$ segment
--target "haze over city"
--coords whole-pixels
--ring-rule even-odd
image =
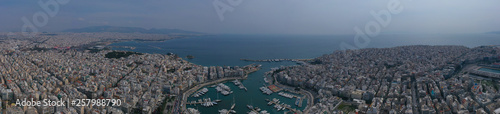
[[[67,29],[106,25],[113,26],[152,28],[166,28],[179,29],[216,34],[345,34],[354,34],[353,28],[357,26],[362,28],[365,24],[374,19],[369,11],[377,12],[388,8],[387,4],[392,0],[359,1],[317,0],[313,1],[295,0],[279,0],[275,1],[261,0],[240,0],[241,3],[232,5],[223,0],[221,2],[234,10],[224,12],[222,21],[214,8],[214,2],[220,0],[197,1],[175,0],[152,0],[148,1],[126,0],[84,0],[71,0],[68,4],[60,5],[59,12],[54,17],[50,17],[46,26],[39,27],[40,31],[56,32]],[[500,15],[498,15],[500,1],[492,0],[475,1],[465,0],[398,0],[404,10],[399,13],[392,15],[392,20],[387,27],[381,28],[381,33],[481,33],[500,30]],[[11,32],[19,32],[24,23],[20,18],[27,17],[29,21],[37,11],[44,11],[36,1],[4,0],[0,6],[1,13],[0,31]],[[49,0],[40,0],[44,2]]]

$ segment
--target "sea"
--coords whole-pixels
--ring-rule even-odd
[[[217,113],[221,109],[229,109],[234,102],[236,105],[234,110],[238,113],[246,113],[250,111],[246,106],[249,105],[260,108],[267,111],[272,114],[283,113],[283,111],[278,111],[271,106],[267,105],[266,99],[278,98],[282,102],[290,105],[294,108],[302,110],[305,108],[307,101],[303,101],[302,108],[295,105],[295,99],[291,99],[280,96],[276,93],[269,95],[264,94],[258,89],[264,85],[263,77],[264,73],[275,67],[298,65],[293,62],[250,62],[239,60],[243,59],[306,59],[318,57],[339,50],[342,43],[354,45],[354,35],[243,35],[226,34],[222,35],[207,35],[175,39],[159,42],[132,41],[115,43],[109,46],[118,46],[112,50],[122,50],[139,52],[144,53],[151,53],[162,54],[173,53],[184,59],[196,64],[207,66],[242,66],[254,63],[261,64],[262,69],[249,75],[247,79],[242,81],[249,91],[241,90],[231,82],[225,82],[235,92],[227,96],[217,93],[214,88],[207,86],[210,92],[198,98],[189,97],[188,102],[202,98],[220,99],[223,101],[212,107],[205,107],[198,105],[187,105],[188,108],[194,108],[205,114]],[[471,48],[486,45],[500,45],[500,34],[382,34],[367,40],[368,45],[361,48],[385,48],[410,45],[459,45]],[[128,46],[136,47],[135,49],[119,48],[119,46]],[[187,59],[186,55],[192,55],[195,59]]]

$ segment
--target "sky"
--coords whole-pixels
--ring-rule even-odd
[[[65,4],[58,4],[59,9],[54,16],[48,16],[45,24],[35,25],[39,31],[55,32],[73,28],[79,28],[91,26],[115,26],[151,28],[165,28],[178,29],[217,34],[338,34],[354,34],[356,27],[366,31],[365,26],[372,21],[378,21],[370,12],[388,11],[388,3],[399,2],[403,10],[399,13],[392,14],[387,26],[379,26],[380,33],[482,33],[492,31],[500,31],[500,0],[482,0],[478,1],[468,0],[230,0],[59,0],[63,1],[70,1]],[[19,32],[25,23],[22,19],[23,17],[32,22],[34,17],[38,17],[38,21],[44,22],[44,18],[38,14],[47,14],[43,7],[38,2],[49,2],[58,0],[1,0],[0,5],[0,31],[7,32]],[[223,20],[218,15],[214,2],[223,7],[233,9],[222,14]],[[373,26],[370,30],[376,30]]]

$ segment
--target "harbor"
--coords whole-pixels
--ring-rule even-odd
[[[285,91],[277,92],[276,94],[272,94],[276,92],[274,92],[266,86],[260,85],[262,86],[252,89],[243,90],[238,88],[243,84],[240,80],[225,80],[227,81],[204,86],[209,90],[204,95],[197,98],[192,96],[186,99],[190,102],[186,103],[186,108],[190,108],[199,110],[201,112],[211,113],[230,114],[236,112],[240,113],[257,114],[284,113],[283,109],[290,112],[295,112],[284,107],[288,107],[296,111],[299,111],[305,109],[301,105],[306,102],[299,97],[294,94]],[[265,99],[270,99],[273,98],[277,98],[281,99],[279,106],[281,106],[281,110],[278,111],[274,106],[269,106]],[[249,102],[236,102],[233,111],[229,111],[234,103],[232,98],[236,96],[247,96]],[[214,98],[221,101],[216,101],[217,104],[212,105],[207,107],[207,106],[202,105],[203,101],[199,102],[199,98],[211,98],[212,102],[215,102]],[[232,94],[224,95],[222,93],[218,92],[216,88],[218,87],[222,90],[226,90],[225,87],[226,86],[234,92]],[[257,89],[262,87],[265,91],[270,93],[269,95],[264,93],[259,89]],[[259,96],[259,95],[264,97],[250,97],[253,96]],[[294,96],[291,98],[285,97],[287,96]],[[203,88],[197,91],[205,90]],[[300,100],[294,99],[296,98],[300,98]],[[248,106],[252,106],[251,110]],[[237,84],[240,82],[241,84]]]

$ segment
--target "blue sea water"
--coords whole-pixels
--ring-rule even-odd
[[[133,46],[137,48],[130,51],[165,54],[171,52],[185,58],[188,55],[192,55],[196,58],[189,61],[194,63],[207,66],[240,65],[248,64],[249,63],[238,60],[242,58],[255,59],[290,58],[299,59],[312,58],[331,53],[336,50],[340,49],[340,43],[344,42],[348,44],[354,44],[354,35],[210,35],[208,36],[203,36],[187,38],[169,40],[162,42],[123,42],[111,44],[111,46]],[[434,34],[420,35],[396,34],[386,34],[371,38],[369,44],[366,48],[383,48],[408,45],[461,45],[469,47],[474,47],[484,45],[500,45],[500,35],[492,34],[471,34],[449,35]],[[120,50],[128,50],[126,49],[114,48]]]
[[[343,42],[349,44],[354,44],[354,35],[208,35],[202,36],[169,40],[162,42],[123,42],[111,44],[111,46],[132,46],[137,48],[133,50],[121,48],[113,48],[116,50],[124,50],[148,53],[153,53],[166,54],[170,52],[174,53],[193,63],[206,66],[242,66],[250,64],[255,62],[249,62],[241,61],[242,58],[249,59],[269,59],[280,58],[301,59],[314,58],[340,49],[339,45]],[[274,67],[294,65],[296,64],[291,62],[268,63],[266,62],[262,63],[263,69],[249,75],[247,80],[242,81],[244,85],[248,88],[248,92],[240,90],[231,83],[225,83],[233,89],[234,93],[228,96],[218,95],[223,101],[214,107],[208,108],[197,106],[187,106],[197,108],[203,113],[216,113],[220,109],[228,109],[234,101],[236,104],[235,110],[239,113],[245,113],[249,111],[246,107],[247,103],[253,105],[273,113],[283,113],[283,111],[278,112],[266,103],[264,99],[278,98],[287,103],[293,106],[295,100],[286,98],[279,96],[275,93],[270,96],[262,94],[258,88],[263,85],[263,73]],[[418,35],[412,34],[385,34],[370,38],[368,45],[363,48],[383,48],[408,45],[461,45],[469,47],[474,47],[484,45],[500,45],[500,35],[494,34],[457,34],[453,35],[437,34]],[[217,95],[215,89],[210,89],[205,98],[217,99]],[[193,55],[195,59],[186,59],[186,55]],[[189,98],[189,100],[197,100],[194,98]],[[304,107],[298,108],[303,109]]]

